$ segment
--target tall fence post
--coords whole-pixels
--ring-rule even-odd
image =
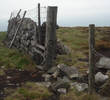
[[[90,24],[89,27],[89,94],[92,94],[95,90],[95,78],[94,74],[95,68],[95,57],[94,52],[95,44],[95,40],[94,36],[95,32],[95,25],[94,24]]]
[[[38,37],[39,37],[38,41],[40,44],[41,40],[41,20],[40,16],[41,18],[40,13],[40,3],[38,3]]]
[[[56,44],[57,40],[56,35],[56,31],[57,17],[57,7],[55,6],[51,7],[53,6],[49,6],[47,10],[47,15],[46,30],[46,44],[45,45],[46,49],[45,56],[46,54],[45,68],[44,69],[48,70],[48,68],[51,68],[53,64],[53,60],[55,59],[56,55]]]

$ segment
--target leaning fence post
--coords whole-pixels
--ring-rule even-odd
[[[56,52],[56,40],[57,42],[56,34],[56,30],[57,16],[57,7],[55,6],[53,7],[49,6],[47,10],[47,15],[46,30],[46,44],[45,45],[46,49],[45,56],[46,54],[45,68],[46,70],[51,67],[52,67],[53,63],[54,58],[55,60]]]
[[[95,44],[95,40],[94,36],[95,32],[95,25],[94,24],[90,24],[89,27],[89,94],[92,94],[94,92],[95,88],[95,78],[94,74],[95,68],[95,57],[94,52]]]

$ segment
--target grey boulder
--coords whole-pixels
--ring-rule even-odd
[[[97,68],[99,68],[110,69],[110,58],[103,57],[102,56],[97,64]]]
[[[77,68],[72,66],[73,67],[69,67],[63,64],[59,64],[57,67],[65,74],[71,79],[76,78],[80,77],[79,76],[79,73]]]
[[[106,81],[109,77],[108,75],[105,75],[100,72],[98,72],[95,76],[95,82],[98,83],[102,83]]]

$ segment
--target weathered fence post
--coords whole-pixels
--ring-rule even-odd
[[[54,58],[55,60],[56,52],[56,44],[57,40],[56,35],[56,31],[57,17],[57,7],[55,6],[53,7],[49,6],[47,10],[47,15],[46,30],[46,44],[45,45],[46,49],[45,56],[46,54],[45,68],[46,70],[51,67],[52,67],[53,63]]]
[[[41,40],[41,20],[40,16],[41,18],[40,13],[40,3],[38,3],[38,37],[39,37],[38,41],[40,44]]]
[[[95,44],[95,40],[94,36],[95,32],[95,25],[94,24],[90,24],[89,27],[89,94],[92,94],[95,90],[95,78],[94,74],[95,68],[95,57],[94,52]]]

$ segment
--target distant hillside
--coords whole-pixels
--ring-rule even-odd
[[[6,31],[7,29],[8,24],[8,20],[4,19],[0,19],[0,31]]]

